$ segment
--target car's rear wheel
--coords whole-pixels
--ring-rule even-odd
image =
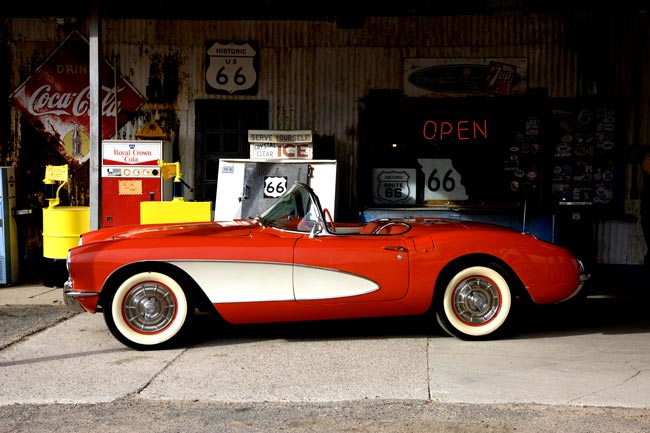
[[[178,342],[191,324],[194,311],[192,297],[187,295],[176,279],[164,273],[158,272],[140,272],[131,275],[118,284],[104,310],[105,321],[111,333],[121,342],[127,346],[140,350],[155,349],[168,347]]]
[[[442,287],[443,292],[436,297],[435,310],[437,320],[440,325],[447,333],[460,339],[469,340],[491,339],[500,337],[507,331],[512,320],[512,285],[506,272],[501,269],[497,264],[491,263],[485,266],[475,266],[465,267],[454,272]]]

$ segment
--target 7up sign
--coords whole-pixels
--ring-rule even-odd
[[[219,94],[245,94],[252,95],[257,94],[259,53],[255,42],[208,42],[206,53],[206,93]]]

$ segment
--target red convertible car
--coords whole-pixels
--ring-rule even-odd
[[[508,329],[519,300],[530,300],[538,304],[558,303],[577,295],[588,277],[580,261],[564,248],[539,240],[533,235],[490,224],[433,218],[382,219],[363,224],[335,223],[327,209],[322,209],[318,197],[308,185],[297,182],[267,210],[254,219],[182,224],[158,224],[105,228],[83,234],[77,247],[70,249],[67,261],[69,276],[64,288],[65,304],[91,313],[102,312],[110,332],[124,345],[141,350],[178,345],[189,330],[196,311],[214,311],[229,323],[238,324],[415,315],[431,312],[441,327],[452,336],[468,340],[499,338]]]

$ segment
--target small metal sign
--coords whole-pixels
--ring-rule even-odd
[[[421,97],[453,97],[473,95],[490,96],[494,95],[517,96],[522,96],[526,93],[527,85],[527,73],[528,65],[527,58],[406,58],[404,62],[404,92],[406,96]]]
[[[288,188],[288,180],[287,176],[268,176],[264,178],[264,198],[271,198],[275,199],[280,197]]]
[[[405,169],[397,169],[375,168],[373,171],[373,177],[374,203],[379,204],[416,204],[416,192],[417,188],[416,181],[416,170],[411,168]]]
[[[259,51],[255,42],[208,42],[206,52],[206,93],[213,94],[244,94],[253,95],[257,94],[258,88]]]
[[[313,159],[313,152],[312,131],[308,130],[249,130],[248,135],[248,139],[250,147],[250,159],[278,160]]]

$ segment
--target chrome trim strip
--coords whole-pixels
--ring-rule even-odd
[[[67,291],[69,292],[65,292],[65,296],[67,296],[74,299],[87,297],[98,296],[99,294],[100,293],[92,292],[81,292]]]

